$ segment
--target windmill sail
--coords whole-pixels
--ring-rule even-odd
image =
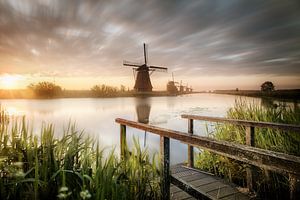
[[[144,64],[137,63],[126,61],[123,62],[123,65],[133,67],[133,71],[134,69],[137,73],[134,87],[135,91],[140,92],[151,92],[153,87],[152,88],[152,83],[151,83],[149,71],[151,71],[151,73],[155,71],[167,71],[167,68],[163,67],[155,66],[148,66],[148,56],[147,47],[145,43],[143,45],[144,60]]]

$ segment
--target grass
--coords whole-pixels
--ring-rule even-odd
[[[108,156],[104,156],[104,151],[95,140],[84,136],[84,132],[77,130],[75,124],[70,124],[61,138],[54,138],[55,129],[53,125],[44,125],[39,135],[35,135],[26,122],[25,116],[22,121],[13,120],[6,115],[5,111],[1,108],[0,118],[0,199],[100,199],[160,199],[160,170],[157,166],[156,157],[150,158],[146,150],[141,150],[139,144],[135,141],[135,146],[131,153],[127,152],[127,160],[121,160],[116,156],[113,149]]]
[[[260,105],[254,102],[250,103],[242,99],[238,99],[232,108],[227,111],[227,118],[236,119],[240,119],[258,121],[274,122],[292,124],[300,124],[300,109],[296,103],[294,106],[288,106],[285,104],[281,104],[274,106],[268,106]],[[201,169],[212,172],[222,177],[224,177],[244,187],[246,186],[246,181],[245,177],[246,171],[246,165],[240,162],[211,153],[207,151],[203,151],[196,157],[196,166]],[[255,128],[255,145],[256,147],[285,153],[300,156],[300,137],[299,133],[293,132],[285,132],[280,130],[263,128]],[[255,180],[256,182],[255,188],[259,197],[268,198],[275,194],[275,198],[280,199],[288,195],[288,177],[262,170],[257,168]],[[245,145],[245,128],[243,127],[229,124],[216,124],[213,131],[208,134],[208,136],[220,140],[224,140]]]

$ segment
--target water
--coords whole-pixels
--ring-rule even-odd
[[[79,130],[84,129],[85,133],[100,141],[101,146],[111,148],[116,147],[116,151],[119,152],[119,125],[114,122],[115,118],[123,118],[162,127],[180,131],[187,131],[187,119],[181,119],[181,114],[192,114],[221,117],[226,115],[226,111],[234,105],[235,99],[240,97],[229,95],[207,94],[194,94],[175,97],[161,97],[139,98],[127,97],[129,98],[90,98],[38,100],[26,100],[22,99],[12,100],[0,100],[1,105],[12,115],[20,117],[26,114],[26,119],[34,126],[33,129],[36,134],[40,133],[40,129],[43,123],[51,123],[55,125],[56,135],[59,136],[63,134],[63,128],[67,126],[70,121],[75,122]],[[132,146],[132,140],[133,136],[137,137],[141,145],[147,147],[151,153],[159,153],[159,136],[134,129],[128,128],[128,145]],[[182,162],[187,159],[187,146],[177,141],[171,140],[171,164]],[[195,134],[200,135],[205,135],[206,131],[205,126],[206,122],[195,122]],[[255,98],[243,97],[248,101],[259,101]]]

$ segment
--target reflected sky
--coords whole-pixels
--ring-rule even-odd
[[[21,0],[0,0],[0,72],[2,76],[12,75],[18,78],[14,87],[23,87],[30,82],[47,79],[52,81],[55,77],[57,82],[68,88],[90,88],[92,84],[99,82],[107,82],[113,85],[133,85],[133,78],[131,70],[122,66],[123,59],[142,61],[142,42],[149,43],[149,58],[150,64],[167,66],[171,72],[175,72],[175,78],[187,81],[197,89],[226,88],[238,87],[251,88],[258,88],[262,81],[269,79],[276,82],[279,88],[291,87],[295,88],[300,86],[300,3],[296,0],[285,1],[277,0],[269,0],[265,1],[257,0],[246,1],[232,0],[209,0],[205,1],[193,0],[167,0],[163,1],[155,0],[105,0],[101,1],[89,0]],[[165,88],[166,81],[171,78],[170,74],[154,73],[154,86],[157,89]]]
[[[34,125],[33,129],[35,134],[40,135],[40,129],[43,123],[52,123],[55,127],[55,133],[58,137],[63,135],[63,129],[66,128],[69,122],[76,123],[79,131],[84,130],[85,134],[94,138],[100,142],[101,146],[110,149],[116,146],[116,151],[119,152],[119,125],[114,122],[114,119],[119,117],[136,121],[144,117],[149,117],[149,123],[149,124],[165,128],[187,132],[187,119],[181,119],[181,114],[191,114],[211,116],[224,116],[226,112],[234,103],[236,97],[231,95],[202,94],[190,95],[175,97],[154,97],[146,99],[134,98],[115,98],[93,99],[66,99],[44,100],[0,100],[0,104],[12,115],[21,117],[25,114],[30,125]],[[145,143],[145,132],[130,128],[128,128],[128,141],[129,145],[133,145],[132,136],[139,138],[140,145],[144,146],[144,142],[151,153],[159,153],[159,137],[153,134],[147,133]],[[186,157],[186,146],[179,142],[171,140],[171,148],[172,150],[171,159],[173,163],[185,161]],[[206,135],[206,122],[195,121],[195,135]],[[257,99],[251,98],[245,98],[249,101],[254,101],[261,102]],[[149,116],[144,116],[147,115],[150,107]],[[142,112],[138,114],[138,109]]]

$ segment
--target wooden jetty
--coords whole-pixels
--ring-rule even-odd
[[[193,115],[182,115],[182,118],[188,119],[188,129],[187,133],[163,128],[118,118],[115,121],[120,124],[120,134],[121,156],[124,159],[127,144],[126,141],[126,126],[156,134],[160,136],[161,163],[162,167],[162,181],[161,185],[162,199],[222,199],[226,200],[235,199],[251,199],[251,192],[253,192],[253,184],[254,182],[251,168],[254,166],[279,173],[289,175],[290,185],[290,199],[299,199],[300,183],[300,157],[258,148],[255,147],[254,139],[255,135],[255,127],[265,128],[280,129],[290,131],[300,132],[300,126],[296,125],[262,122],[251,121]],[[194,146],[202,148],[214,153],[248,164],[247,173],[247,185],[249,193],[243,193],[237,189],[235,185],[206,172],[194,169]],[[246,131],[246,145],[236,144],[225,141],[219,141],[206,137],[193,135],[194,129],[194,120],[199,120],[223,123],[230,123],[239,126],[244,126]],[[187,165],[179,164],[174,166],[170,166],[170,138],[180,141],[188,145],[188,160]]]

